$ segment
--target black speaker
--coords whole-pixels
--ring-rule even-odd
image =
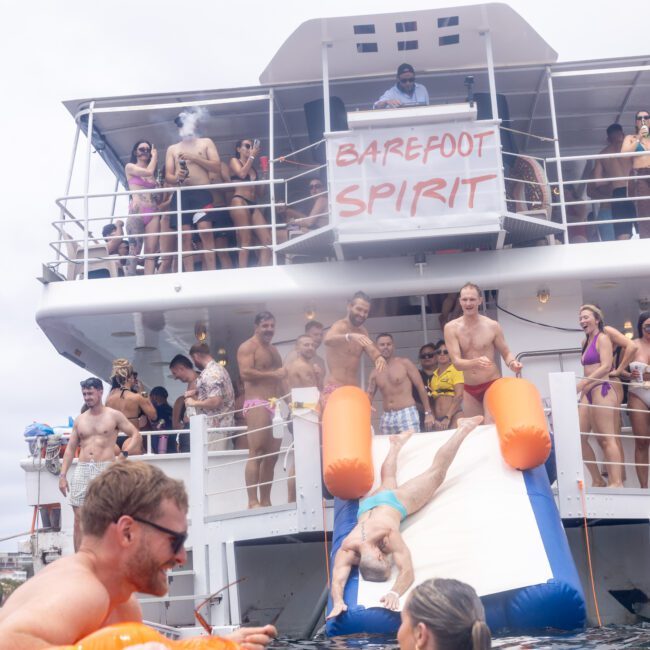
[[[308,135],[310,143],[313,144],[323,139],[324,130],[324,100],[321,98],[305,103],[304,106],[305,118],[307,123]],[[330,121],[331,131],[343,131],[348,130],[347,117],[347,113],[343,102],[339,97],[330,96]],[[312,149],[312,154],[314,161],[324,165],[325,161],[325,150],[324,145],[320,145]]]
[[[518,148],[515,140],[514,135],[511,131],[501,130],[500,134],[503,151],[504,149],[503,160],[504,166],[511,167],[515,161],[515,156],[510,154],[518,154]],[[474,98],[477,108],[477,119],[493,119],[490,93],[474,93]],[[512,128],[507,100],[503,94],[497,94],[497,105],[498,115],[502,122],[502,126]]]

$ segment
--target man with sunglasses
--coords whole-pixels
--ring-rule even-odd
[[[384,435],[398,434],[407,431],[420,431],[420,417],[412,394],[413,388],[417,392],[422,403],[428,405],[428,395],[418,369],[410,359],[393,355],[395,350],[393,336],[387,332],[377,335],[376,345],[386,362],[386,369],[380,373],[373,369],[369,379],[368,393],[371,403],[378,387],[382,396],[383,412],[380,421],[380,433]],[[434,420],[430,408],[426,408],[424,412],[424,420],[425,430],[429,431],[433,428]]]
[[[396,84],[384,92],[384,93],[375,103],[373,108],[378,109],[402,107],[402,106],[425,105],[429,105],[429,97],[427,89],[421,84],[417,84],[414,69],[409,63],[403,63],[398,68],[397,73]]]
[[[84,637],[111,624],[142,621],[142,612],[134,593],[164,596],[168,590],[168,570],[187,561],[186,549],[188,497],[182,482],[170,478],[152,464],[136,463],[114,463],[90,484],[81,514],[84,536],[80,549],[76,554],[55,561],[18,588],[0,610],[0,647],[15,650],[27,650],[76,644]],[[229,637],[249,650],[263,650],[277,633],[272,624],[258,628],[240,628]]]
[[[115,451],[118,432],[124,432],[130,439],[124,445],[117,458],[123,460],[131,454],[141,454],[142,442],[140,431],[120,411],[104,406],[102,402],[103,390],[102,380],[92,377],[80,382],[86,410],[76,418],[64,455],[59,480],[59,489],[65,497],[70,492],[70,503],[73,509],[74,517],[73,541],[75,550],[79,548],[82,535],[80,515],[80,509],[84,502],[88,485],[92,479],[108,468],[116,460]],[[78,447],[79,456],[73,477],[69,485],[67,475]]]

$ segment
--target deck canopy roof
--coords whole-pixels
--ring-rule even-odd
[[[399,63],[407,61],[419,72],[468,69],[484,66],[486,61],[485,38],[481,35],[488,30],[491,35],[495,66],[505,66],[554,63],[558,53],[516,12],[504,3],[484,4],[383,14],[314,19],[302,23],[282,45],[260,77],[261,84],[278,84],[315,81],[321,78],[321,43],[328,43],[329,78],[336,79],[394,74]]]

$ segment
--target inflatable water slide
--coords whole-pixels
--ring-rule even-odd
[[[537,388],[523,379],[505,378],[494,383],[484,398],[496,424],[476,427],[462,444],[444,482],[428,505],[402,522],[401,533],[410,550],[415,572],[414,586],[433,577],[455,578],[473,585],[484,604],[488,623],[493,632],[507,630],[512,633],[551,628],[570,631],[584,626],[586,613],[584,596],[544,465],[552,446]],[[331,395],[323,417],[323,455],[325,483],[336,498],[331,566],[343,540],[356,524],[359,499],[379,487],[379,470],[389,448],[388,437],[371,435],[370,406],[366,393],[355,387],[342,387]],[[328,636],[361,633],[395,634],[400,624],[400,613],[381,607],[380,598],[390,590],[397,570],[386,584],[365,581],[354,566],[343,593],[348,610],[326,624]],[[419,433],[411,437],[399,453],[397,481],[399,485],[428,468],[436,452],[454,432]],[[399,600],[402,607],[408,592]]]

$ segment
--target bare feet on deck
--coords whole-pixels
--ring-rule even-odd
[[[401,448],[409,439],[413,435],[414,431],[410,430],[397,434],[390,435],[390,444],[397,447],[397,448]]]

